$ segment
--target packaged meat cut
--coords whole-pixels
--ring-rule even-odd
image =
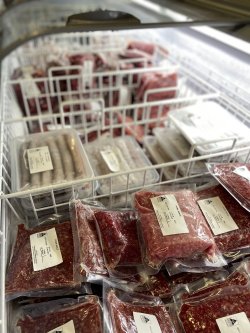
[[[140,229],[143,242],[144,256],[145,263],[150,267],[157,270],[169,259],[181,258],[186,259],[200,257],[210,258],[214,257],[216,247],[213,237],[201,212],[196,202],[195,194],[190,189],[175,189],[169,189],[161,192],[153,191],[149,191],[143,190],[135,193],[134,202],[134,206],[138,211],[140,218]]]
[[[102,324],[102,313],[100,304],[97,296],[87,296],[74,299],[67,298],[59,300],[54,300],[47,302],[22,307],[19,312],[19,319],[16,324],[16,329],[20,329],[20,333],[54,333],[58,332],[77,333],[103,333]]]
[[[12,163],[13,187],[13,192],[33,189],[37,189],[51,185],[79,179],[90,178],[94,176],[86,154],[75,130],[71,129],[66,129],[62,130],[52,131],[48,133],[33,134],[25,137],[18,137],[14,139],[12,150],[14,158],[14,162]],[[88,195],[91,190],[91,183],[85,183],[81,188],[82,194]]]
[[[232,149],[234,143],[234,139],[238,139],[235,143],[235,147],[238,147],[246,145],[250,143],[250,130],[244,123],[240,121],[226,109],[219,104],[213,101],[204,101],[184,108],[173,110],[167,114],[169,118],[181,132],[189,142],[192,145],[196,145],[196,150],[202,155],[223,151],[226,149]]]
[[[148,332],[167,333],[174,333],[176,332],[171,320],[170,316],[165,306],[160,299],[139,294],[126,292],[127,291],[107,286],[104,286],[104,298],[105,302],[104,309],[104,314],[107,324],[105,333],[144,333]]]
[[[249,286],[240,286],[236,287],[228,287],[217,292],[217,294],[198,298],[185,301],[180,305],[178,316],[184,332],[189,333],[221,333],[236,332],[246,333],[250,331],[250,301],[249,303],[250,295]],[[234,331],[232,327],[237,323],[237,327]]]
[[[215,241],[220,251],[224,254],[228,253],[228,256],[233,257],[233,251],[238,257],[240,248],[250,248],[250,215],[226,190],[223,186],[217,185],[197,192],[198,199],[198,203],[206,219],[209,224],[214,236]]]
[[[78,245],[80,250],[80,258],[81,274],[87,277],[91,274],[103,275],[107,275],[107,270],[104,261],[102,249],[99,240],[96,228],[94,211],[91,207],[84,203],[80,200],[75,200],[70,203],[71,216],[72,228],[74,232],[75,241]]]
[[[98,190],[101,194],[110,193],[110,187],[112,186],[112,192],[125,190],[127,187],[132,188],[142,186],[144,184],[149,184],[157,182],[159,176],[156,170],[152,169],[148,170],[144,176],[144,172],[133,172],[134,169],[150,166],[151,164],[142,149],[133,137],[129,136],[124,136],[113,138],[110,137],[100,138],[88,144],[84,145],[90,161],[95,173],[97,176],[101,175],[112,174],[112,183],[107,179],[100,180],[100,187]],[[118,174],[122,172],[130,172],[128,178],[127,174]]]
[[[250,211],[250,163],[208,163],[207,166],[210,172],[221,184],[249,213]]]
[[[111,211],[103,210],[99,210],[94,213],[95,218],[103,251],[106,264],[109,271],[114,271],[119,266],[138,266],[142,265],[142,261],[137,231],[137,216],[135,212],[130,210]]]
[[[80,275],[78,262],[79,258],[78,249],[73,240],[72,230],[70,222],[63,222],[65,223],[53,224],[45,226],[41,226],[31,229],[26,229],[23,224],[18,225],[18,230],[16,239],[6,277],[6,291],[7,299],[11,299],[20,296],[29,296],[34,295],[39,296],[53,295],[53,291],[75,288],[80,285]]]

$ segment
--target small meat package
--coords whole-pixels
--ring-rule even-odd
[[[23,333],[55,333],[59,332],[72,333],[103,333],[102,313],[101,306],[98,297],[90,295],[90,296],[79,297],[78,299],[65,298],[32,305],[27,305],[19,309],[18,318],[14,332],[18,329],[18,332]]]
[[[196,197],[193,191],[183,188],[175,189],[171,187],[163,191],[159,191],[143,190],[135,193],[134,200],[134,205],[140,216],[139,223],[144,255],[144,260],[145,264],[154,270],[159,270],[161,266],[169,260],[174,259],[192,259],[196,262],[200,257],[205,258],[209,266],[209,260],[213,260],[215,253],[217,249],[211,232],[196,202]]]
[[[52,131],[48,133],[42,133],[34,134],[24,137],[16,137],[13,144],[13,149],[14,161],[17,163],[12,163],[12,174],[14,178],[13,185],[13,191],[23,191],[31,189],[38,189],[46,186],[63,183],[66,181],[71,181],[79,179],[92,177],[93,173],[86,154],[76,131],[72,129],[64,129],[62,130]],[[86,189],[88,193],[91,190]]]
[[[245,333],[250,332],[250,292],[249,285],[246,286],[231,286],[220,289],[219,288],[215,294],[207,294],[206,296],[202,295],[199,297],[188,299],[178,304],[178,316],[181,328],[186,333],[221,333],[240,332]]]
[[[234,259],[234,255],[237,258],[240,254],[240,250],[244,249],[243,254],[244,256],[246,248],[250,250],[250,213],[242,207],[221,185],[215,185],[217,186],[210,187],[197,192],[198,199],[197,201],[208,223],[213,234],[217,246],[224,256],[230,260]]]
[[[157,183],[159,176],[155,169],[151,169],[146,171],[133,172],[133,169],[151,166],[151,163],[146,156],[142,149],[133,137],[129,136],[123,136],[114,138],[108,137],[104,137],[85,145],[86,150],[95,173],[97,176],[109,174],[113,174],[111,183],[109,178],[100,180],[100,184],[99,193],[109,193],[111,188],[114,191],[121,191],[127,188],[141,187],[145,184]],[[123,172],[126,174],[118,174]]]
[[[62,222],[64,223],[52,224],[31,229],[26,229],[22,223],[18,225],[17,235],[6,277],[6,299],[12,299],[21,296],[52,296],[61,290],[62,292],[80,287],[81,280],[78,265],[78,247],[74,244],[71,225],[71,222]]]
[[[160,298],[148,296],[130,292],[125,289],[120,289],[110,282],[104,281],[104,307],[105,329],[105,333],[145,333],[149,332],[164,333],[176,333],[176,332],[169,314],[164,304],[160,299]]]
[[[209,171],[238,202],[250,213],[250,163],[208,163],[207,166]]]

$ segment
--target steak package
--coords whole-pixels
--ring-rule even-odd
[[[70,203],[71,216],[72,228],[74,232],[75,241],[79,248],[80,252],[80,267],[81,274],[87,277],[87,279],[89,275],[107,275],[107,270],[104,262],[103,253],[99,240],[95,222],[95,218],[94,211],[89,205],[85,204],[80,200],[75,200]]]
[[[110,274],[115,273],[116,268],[120,266],[126,266],[137,267],[142,265],[142,261],[137,230],[137,222],[138,218],[136,212],[131,210],[121,210],[117,211],[113,210],[96,210],[94,214],[99,236],[102,247],[106,265],[110,273]]]
[[[59,290],[65,291],[65,290],[79,287],[81,281],[78,260],[79,260],[78,247],[74,244],[71,225],[70,221],[65,223],[53,224],[45,226],[41,226],[31,229],[26,229],[23,224],[18,225],[17,235],[11,258],[10,263],[7,269],[5,290],[7,299],[12,299],[21,296],[51,296]]]
[[[203,212],[213,234],[217,246],[224,256],[231,260],[235,252],[236,259],[239,255],[239,249],[250,248],[250,215],[226,190],[223,186],[217,185],[197,192],[199,206]]]
[[[209,171],[234,198],[250,213],[250,163],[208,163],[207,166]]]
[[[159,270],[161,266],[169,260],[176,259],[192,260],[195,262],[200,257],[204,258],[204,267],[213,258],[217,249],[211,232],[196,202],[196,196],[190,189],[170,189],[160,192],[143,190],[135,193],[134,200],[134,205],[140,216],[139,222],[144,254],[144,262],[151,268],[155,270]]]
[[[115,288],[114,284],[104,282],[104,306],[105,330],[106,333],[144,333],[149,332],[172,333],[176,332],[166,307],[162,301],[158,298],[139,294],[120,289]]]
[[[102,312],[99,300],[97,296],[90,296],[80,297],[77,299],[73,299],[67,298],[58,300],[54,300],[37,304],[23,306],[20,310],[18,315],[19,319],[17,320],[16,327],[13,332],[18,328],[20,333],[57,333],[55,332],[84,333],[88,332],[95,333],[103,333]]]
[[[181,326],[184,332],[189,333],[205,333],[203,332],[216,333],[243,332],[245,333],[250,332],[250,301],[249,303],[250,295],[250,291],[249,286],[231,286],[218,290],[216,294],[212,295],[196,297],[197,298],[184,301],[179,307],[178,315]]]

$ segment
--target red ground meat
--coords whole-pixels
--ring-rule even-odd
[[[182,305],[180,310],[179,317],[182,323],[185,333],[220,333],[219,328],[215,320],[232,314],[236,314],[241,312],[245,312],[248,318],[250,318],[250,293],[249,289],[245,288],[239,289],[229,294],[223,294],[215,296],[205,298],[199,301],[187,301]]]
[[[189,190],[181,190],[177,191],[159,192],[142,191],[135,193],[135,207],[138,211],[140,216],[140,227],[145,249],[145,262],[151,267],[157,269],[168,259],[173,258],[190,258],[195,255],[201,254],[210,255],[214,255],[215,246],[214,239],[204,218],[196,203],[196,198],[193,192]],[[163,236],[160,226],[155,213],[150,199],[164,194],[173,194],[175,197],[182,213],[189,231],[189,233]]]
[[[248,169],[250,173],[250,163],[221,163],[213,165],[213,172],[225,188],[241,203],[242,203],[245,208],[250,211],[250,181],[245,178],[240,176],[233,172],[236,168],[244,166]]]
[[[132,266],[141,264],[141,256],[138,238],[137,233],[137,218],[135,212],[131,211],[96,211],[95,214],[97,224],[99,228],[102,245],[107,267],[112,270],[119,266],[126,266],[130,265]]]
[[[80,259],[82,270],[82,274],[84,275],[87,273],[106,275],[107,271],[104,263],[103,254],[99,240],[95,224],[95,220],[94,213],[91,208],[84,204],[80,201],[76,201],[73,208],[75,216],[72,222],[73,226],[73,231],[76,227],[76,234],[78,239],[80,250]]]
[[[85,301],[73,304],[70,306],[63,307],[62,309],[56,310],[40,315],[35,316],[27,315],[22,319],[18,320],[17,326],[21,328],[21,333],[46,333],[52,330],[73,320],[74,325],[76,333],[84,333],[88,332],[95,333],[102,333],[101,309],[98,300],[97,296],[88,296]],[[49,309],[49,302],[47,304]]]
[[[23,294],[29,292],[35,292],[41,290],[55,288],[69,288],[77,286],[79,281],[74,261],[74,246],[71,226],[70,222],[64,222],[64,223],[46,226],[38,227],[28,230],[26,230],[24,225],[18,225],[18,232],[12,258],[7,272],[6,283],[6,294],[10,296],[18,293]],[[38,271],[33,270],[32,256],[30,242],[30,235],[47,230],[53,227],[55,228],[63,260],[63,262],[59,265]]]
[[[250,246],[250,214],[220,185],[214,187],[203,190],[197,193],[198,197],[198,200],[200,200],[214,197],[219,196],[222,202],[237,225],[239,229],[235,230],[219,235],[214,236],[215,241],[220,251],[224,252],[231,251]]]
[[[157,319],[162,333],[174,333],[175,329],[173,328],[171,320],[165,306],[163,305],[155,305],[148,303],[134,304],[127,302],[122,301],[116,296],[115,291],[111,290],[107,296],[107,300],[109,308],[111,315],[112,325],[115,333],[138,333],[133,316],[133,312],[137,312],[154,315]]]

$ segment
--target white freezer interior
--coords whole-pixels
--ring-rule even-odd
[[[249,44],[242,44],[235,39],[231,40],[224,36],[224,42],[220,42],[221,34],[212,29],[204,27],[200,29],[182,28],[171,28],[165,29],[112,32],[105,32],[106,40],[113,45],[105,43],[106,47],[116,49],[124,46],[124,40],[137,39],[153,42],[166,47],[169,51],[168,63],[160,69],[168,71],[170,67],[178,67],[181,74],[193,89],[189,90],[186,85],[181,86],[176,99],[154,103],[143,103],[139,106],[145,109],[145,116],[147,107],[166,104],[175,107],[191,104],[200,100],[214,100],[221,104],[241,121],[250,127],[250,67],[249,58],[250,48]],[[46,116],[39,114],[34,118],[28,117],[24,118],[15,100],[10,84],[10,78],[13,68],[37,62],[41,63],[43,56],[48,50],[42,45],[49,42],[57,43],[63,45],[76,45],[86,52],[86,47],[91,52],[91,44],[89,40],[93,37],[93,33],[72,33],[52,36],[30,42],[23,48],[17,49],[3,61],[1,77],[1,188],[1,228],[0,233],[1,247],[0,251],[1,265],[1,274],[0,333],[7,332],[6,306],[4,298],[5,269],[10,253],[10,248],[14,238],[11,232],[19,216],[23,217],[19,209],[19,202],[15,203],[15,198],[20,198],[24,193],[22,192],[12,193],[11,189],[12,183],[10,166],[13,162],[9,145],[12,138],[18,135],[27,133],[30,122],[34,119],[39,123],[40,131],[43,131],[42,123],[45,118],[56,119],[52,111]],[[243,155],[245,161],[249,161],[250,155],[250,147],[237,148],[233,146],[224,153],[218,153],[208,156],[194,157],[184,160],[161,164],[157,166],[160,176],[159,182],[163,182],[163,174],[168,167],[176,170],[174,179],[168,181],[181,180],[190,180],[193,176],[189,174],[179,177],[177,173],[179,166],[186,166],[188,170],[197,162],[210,159],[223,160],[237,160],[238,156]],[[101,110],[112,117],[113,112],[119,110],[125,115],[135,106],[128,105],[114,108],[108,107]],[[64,186],[71,188],[73,193],[79,182],[72,183],[47,189],[53,197],[53,191],[59,190]],[[85,129],[84,120],[80,124],[75,122],[73,116],[70,125],[79,129]],[[30,190],[25,193],[33,203],[33,198],[38,192]],[[113,192],[111,191],[105,196],[112,207]],[[141,168],[136,171],[145,172],[156,167]],[[206,173],[198,175],[197,182],[201,182]],[[142,123],[146,126],[149,121],[146,116]],[[207,30],[214,34],[214,38],[208,37]],[[123,191],[123,194],[129,193],[128,188]],[[73,105],[74,101],[69,101],[68,106]],[[157,58],[155,67],[159,66]],[[7,314],[11,313],[8,306]],[[159,60],[163,56],[159,53]],[[57,204],[54,208],[57,213]],[[100,50],[104,47],[101,43]],[[88,181],[94,183],[93,179]],[[94,33],[97,38],[98,33]]]

